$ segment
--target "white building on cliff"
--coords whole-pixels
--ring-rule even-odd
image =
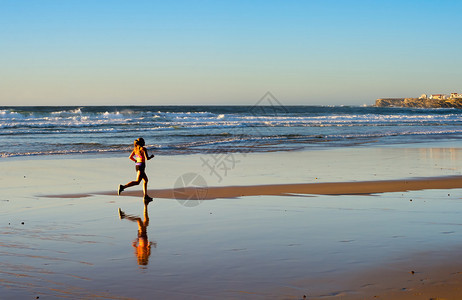
[[[429,99],[436,100],[444,100],[448,98],[448,96],[443,94],[432,94]]]
[[[425,100],[425,99],[438,100],[457,99],[462,99],[462,93],[461,93],[454,92],[449,95],[443,94],[432,94],[428,96],[426,95],[428,94],[423,94],[418,98]]]

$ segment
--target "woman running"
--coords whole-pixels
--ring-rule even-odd
[[[128,158],[136,163],[137,179],[128,183],[125,185],[119,185],[118,192],[118,196],[127,188],[132,186],[139,185],[142,179],[144,181],[143,186],[144,201],[152,201],[152,199],[147,193],[147,188],[148,178],[145,172],[146,160],[153,159],[154,155],[149,156],[147,150],[144,146],[145,146],[145,142],[143,138],[139,138],[134,141],[134,148],[132,152]]]

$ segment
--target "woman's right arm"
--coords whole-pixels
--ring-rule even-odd
[[[135,150],[134,152],[133,150],[129,157],[129,159],[135,162],[136,162],[136,159],[134,158],[135,154]]]

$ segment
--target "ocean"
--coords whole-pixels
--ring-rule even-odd
[[[251,106],[48,106],[0,107],[0,157],[36,156],[72,154],[126,154],[133,148],[133,140],[139,137],[143,137],[149,150],[157,155],[185,154],[219,152],[258,152],[303,150],[338,147],[368,146],[457,140],[462,138],[462,110],[449,109],[386,108],[367,106],[301,106],[258,105]]]

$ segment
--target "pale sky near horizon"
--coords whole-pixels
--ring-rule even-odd
[[[460,21],[462,1],[395,1],[297,1],[293,0],[277,1],[204,1],[40,0],[0,0],[0,105],[150,105],[255,104],[268,90],[286,105],[353,105],[372,104],[378,97],[413,97],[422,94],[462,92],[462,25]]]

